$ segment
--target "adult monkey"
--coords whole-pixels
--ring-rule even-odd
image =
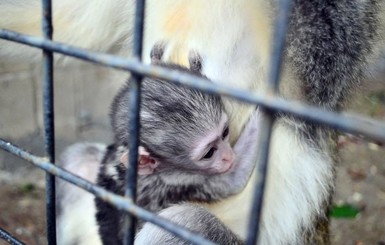
[[[149,53],[155,43],[164,39],[168,44],[163,61],[187,65],[189,51],[194,50],[203,57],[202,73],[215,82],[222,82],[235,87],[256,91],[265,91],[269,62],[272,28],[276,11],[274,1],[252,0],[225,1],[215,0],[163,1],[149,0],[146,7],[146,25],[143,58],[149,64]],[[305,0],[295,0],[289,29],[280,94],[287,98],[296,99],[332,110],[339,111],[352,88],[359,83],[377,37],[379,0],[341,0],[337,1]],[[333,148],[330,144],[330,132],[288,117],[280,116],[277,120],[273,132],[269,171],[260,236],[261,244],[290,244],[305,243],[303,234],[311,233],[319,220],[323,221],[334,185],[333,166]],[[100,0],[91,2],[67,0],[54,3],[55,40],[62,41],[96,50],[107,51],[117,45],[124,49],[131,39],[131,22],[134,1],[124,0],[108,1]],[[26,0],[10,1],[0,0],[0,27],[35,34],[40,34],[40,7],[37,1]],[[241,238],[245,236],[254,180],[250,182],[242,193],[217,204],[206,207]],[[253,109],[224,98],[226,109],[230,116],[231,142],[236,140]],[[1,42],[0,55],[34,55],[34,51],[21,53],[22,49],[13,49],[13,44]],[[238,206],[245,207],[241,209],[233,209]]]

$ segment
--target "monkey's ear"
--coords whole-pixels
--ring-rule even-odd
[[[138,163],[139,161],[138,169],[138,174],[141,175],[148,175],[153,173],[155,169],[159,166],[159,161],[158,161],[151,156],[150,154],[144,147],[140,146],[139,149]]]
[[[126,167],[128,167],[128,151],[125,151],[121,156],[119,160],[120,160],[120,164],[121,163]]]
[[[138,154],[138,164],[139,162],[138,169],[138,174],[141,175],[148,175],[153,173],[155,169],[159,166],[159,161],[158,161],[152,157],[151,156],[149,152],[143,147],[139,145]],[[126,167],[128,167],[128,151],[127,151],[122,154],[120,158],[120,162]]]

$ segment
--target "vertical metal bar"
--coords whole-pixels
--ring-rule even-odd
[[[53,53],[50,51],[43,50],[43,77],[44,81],[43,88],[43,98],[44,118],[45,150],[50,162],[55,162],[55,142],[54,123],[53,78]],[[55,207],[55,178],[53,175],[46,173],[46,212],[47,234],[48,245],[56,245],[56,230]],[[46,39],[52,40],[53,29],[52,26],[52,9],[51,0],[42,0],[43,12],[42,25],[43,37]]]
[[[280,0],[278,3],[277,17],[275,21],[275,25],[274,32],[272,50],[272,58],[269,76],[268,83],[269,88],[272,92],[277,93],[280,80],[281,70],[283,59],[284,52],[286,41],[286,37],[287,31],[289,24],[289,20],[292,8],[292,0]]]
[[[262,211],[264,193],[268,169],[268,162],[272,130],[275,120],[273,111],[263,110],[264,112],[261,125],[261,134],[259,139],[259,144],[261,153],[258,166],[255,171],[257,171],[257,180],[254,192],[254,196],[249,223],[249,229],[246,242],[247,245],[254,245],[258,241],[260,220]],[[267,94],[277,94],[280,79],[280,75],[283,59],[283,55],[285,44],[285,39],[289,21],[289,17],[291,12],[291,0],[279,0],[277,8],[277,16],[275,23],[272,50],[272,57],[268,80]]]
[[[132,86],[130,92],[130,97],[129,106],[130,110],[129,117],[130,121],[129,128],[129,136],[130,134],[129,143],[129,162],[127,172],[127,178],[125,195],[134,203],[136,199],[137,179],[137,165],[139,141],[140,129],[140,91],[141,87],[140,83],[142,78],[139,74],[132,73]],[[133,49],[133,54],[136,59],[141,60],[143,41],[144,20],[145,2],[144,0],[136,0],[136,8],[134,24]],[[136,221],[134,216],[127,214],[125,221],[125,226],[124,245],[134,244]]]

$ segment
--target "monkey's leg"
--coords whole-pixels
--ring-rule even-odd
[[[243,243],[234,233],[219,221],[216,217],[200,206],[191,204],[183,204],[170,207],[159,212],[159,216],[166,218],[173,222],[201,235],[207,239],[216,243],[225,245],[230,244],[235,245]],[[146,223],[142,229],[137,235],[135,241],[135,245],[178,245],[191,244],[178,238],[166,231],[156,226],[149,223]]]
[[[65,245],[72,244],[85,244],[96,245],[101,244],[95,217],[96,209],[93,195],[71,184],[57,178],[56,204],[57,208],[57,243]],[[104,155],[106,147],[102,144],[88,143],[77,143],[67,148],[59,158],[58,165],[71,172],[95,184],[100,163]]]

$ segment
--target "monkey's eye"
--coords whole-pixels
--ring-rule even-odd
[[[211,149],[210,147],[210,150],[206,153],[202,159],[210,159],[213,155],[216,150],[213,146]]]
[[[228,136],[229,132],[229,127],[227,126],[223,132],[222,138],[224,139]]]

